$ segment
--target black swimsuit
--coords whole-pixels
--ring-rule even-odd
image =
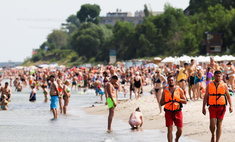
[[[141,85],[140,80],[138,81],[137,82],[135,78],[134,81],[134,85],[136,88],[140,88]]]

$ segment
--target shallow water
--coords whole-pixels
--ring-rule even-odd
[[[0,141],[15,141],[19,142],[36,141],[48,141],[52,142],[65,141],[76,142],[80,141],[93,142],[125,142],[127,141],[140,142],[163,141],[167,141],[165,133],[161,133],[160,130],[146,130],[132,131],[127,123],[116,119],[113,120],[112,126],[114,130],[112,133],[107,133],[107,116],[103,116],[89,115],[84,112],[81,108],[90,106],[94,104],[94,102],[99,102],[100,98],[95,96],[93,91],[90,90],[83,94],[73,91],[71,96],[68,110],[68,114],[66,116],[61,114],[58,115],[58,120],[51,120],[52,116],[53,118],[52,112],[49,111],[50,107],[50,102],[44,103],[44,97],[41,90],[37,92],[37,101],[33,103],[28,101],[30,89],[28,87],[23,89],[23,92],[15,92],[13,87],[12,90],[12,102],[9,103],[9,111],[0,111]],[[186,142],[197,142],[183,137],[179,141]]]

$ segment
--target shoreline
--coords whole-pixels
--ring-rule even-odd
[[[146,96],[142,97],[138,100],[134,99],[130,100],[121,100],[117,102],[117,106],[115,110],[114,118],[121,120],[127,123],[127,127],[129,126],[128,121],[131,113],[139,106],[142,113],[143,113],[144,119],[144,123],[142,127],[144,129],[158,129],[162,131],[162,132],[166,134],[167,130],[165,126],[165,116],[158,116],[159,112],[159,108],[154,94],[150,96]],[[209,128],[209,112],[207,108],[206,117],[202,113],[202,106],[203,100],[193,101],[190,100],[185,106],[184,104],[182,109],[183,117],[183,131],[182,136],[186,137],[190,139],[202,141],[210,141],[211,134]],[[229,106],[228,104],[226,111],[222,126],[222,134],[220,140],[222,142],[226,142],[235,140],[234,132],[235,134],[235,122],[234,120],[235,116],[234,112],[229,114]],[[105,104],[100,106],[82,108],[87,113],[93,115],[108,115],[108,108]],[[144,92],[149,92],[149,86],[145,86]],[[233,102],[235,101],[235,97],[231,97]],[[176,131],[176,127],[174,126],[172,131]]]

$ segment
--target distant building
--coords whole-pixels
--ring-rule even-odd
[[[203,45],[206,49],[206,53],[209,54],[213,54],[220,53],[222,52],[223,38],[223,33],[217,33],[209,32],[204,33],[206,34],[206,38],[203,41]]]
[[[125,21],[126,22],[130,22],[134,24],[135,25],[140,24],[143,22],[144,18],[144,16],[145,16],[143,11],[136,11],[134,15],[134,17],[132,17],[132,13],[130,12],[122,12],[122,11],[117,9],[117,11],[115,12],[108,12],[106,15],[106,17],[100,17],[101,19],[101,24],[106,24],[115,25],[117,21],[121,21],[121,22]],[[157,15],[164,13],[162,12],[152,12],[152,13],[154,16]]]
[[[38,52],[37,49],[33,49],[32,54],[33,55],[37,53]]]

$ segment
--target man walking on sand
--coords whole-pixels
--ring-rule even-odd
[[[107,83],[106,87],[107,95],[106,93],[107,102],[109,109],[108,124],[108,131],[111,132],[111,124],[113,119],[115,107],[116,107],[116,91],[113,85],[114,84],[117,82],[118,78],[116,75],[113,75],[111,78],[110,82]]]
[[[226,109],[226,103],[227,105],[226,96],[230,106],[229,111],[230,109],[230,113],[233,112],[232,103],[232,102],[228,89],[227,85],[222,81],[221,82],[221,78],[222,76],[221,71],[218,70],[214,72],[214,76],[215,80],[209,83],[206,89],[206,93],[204,98],[202,112],[205,116],[206,114],[206,110],[205,108],[206,102],[208,106],[209,104],[210,122],[210,130],[212,135],[211,140],[211,142],[215,142],[215,133],[214,135],[215,129],[215,125],[217,126],[216,135],[216,142],[220,142],[219,141],[222,131],[222,120],[223,120]]]
[[[165,113],[165,116],[166,126],[168,129],[167,135],[168,141],[168,142],[172,142],[173,140],[173,133],[172,135],[173,129],[173,121],[177,127],[175,142],[179,142],[178,141],[182,133],[183,121],[183,117],[181,109],[182,109],[182,104],[186,104],[187,103],[183,90],[179,87],[175,85],[174,77],[170,75],[167,79],[168,83],[169,86],[164,89],[160,103],[161,106],[165,105],[164,109]]]

